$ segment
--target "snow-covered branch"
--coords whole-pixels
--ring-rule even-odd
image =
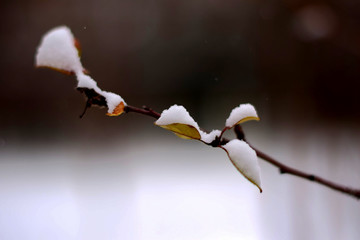
[[[287,166],[281,163],[259,150],[252,146],[246,141],[244,132],[242,130],[240,124],[250,120],[260,120],[254,107],[250,104],[241,104],[237,107],[233,109],[229,116],[225,121],[225,127],[221,130],[214,130],[208,132],[200,128],[197,122],[192,118],[184,106],[174,105],[160,113],[146,107],[138,108],[127,104],[120,95],[102,90],[97,86],[97,82],[88,75],[80,60],[78,47],[79,43],[73,36],[69,28],[63,26],[52,29],[44,35],[38,48],[35,60],[37,67],[46,67],[57,70],[63,73],[74,74],[77,80],[77,89],[87,97],[85,109],[81,116],[85,115],[86,109],[94,105],[102,107],[108,107],[107,116],[118,116],[123,113],[129,113],[131,112],[150,116],[156,119],[155,124],[156,125],[172,132],[181,138],[202,141],[204,144],[224,150],[231,162],[242,175],[262,191],[261,184],[260,169],[258,163],[258,157],[279,168],[281,173],[285,173],[289,174],[313,181],[336,190],[360,199],[360,190],[349,188]],[[233,128],[236,131],[237,139],[230,140],[223,138],[224,132]]]
[[[321,185],[325,186],[334,190],[356,198],[360,200],[360,189],[357,189],[342,185],[312,174],[304,172],[286,165],[258,149],[252,145],[246,140],[245,135],[240,125],[235,125],[234,130],[238,139],[248,143],[250,147],[254,150],[258,158],[260,158],[269,163],[275,167],[279,169],[280,174],[287,174],[295,176],[311,181],[316,182]],[[142,108],[138,108],[130,106],[125,106],[125,112],[132,112],[141,114],[149,116],[156,118],[156,119],[160,117],[160,114],[151,109],[147,107]],[[225,138],[220,139],[216,143],[219,147],[226,144],[230,141]],[[213,145],[211,143],[207,145]]]
[[[35,60],[37,67],[47,67],[65,73],[76,75],[78,83],[77,88],[93,90],[97,94],[105,99],[108,110],[108,115],[113,116],[120,115],[123,111],[123,109],[126,104],[122,97],[113,93],[101,90],[97,85],[96,81],[86,74],[86,72],[80,60],[79,42],[74,38],[69,28],[65,26],[60,26],[51,30],[44,35],[38,48]],[[94,104],[92,101],[90,104]]]

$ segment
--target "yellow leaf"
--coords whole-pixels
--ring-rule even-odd
[[[179,137],[185,139],[193,139],[200,140],[201,138],[201,136],[199,132],[196,128],[192,126],[187,124],[177,123],[172,123],[174,124],[164,125],[157,125],[165,129],[169,130],[173,132]]]
[[[108,116],[117,116],[121,115],[124,111],[124,106],[125,108],[124,102],[120,102],[120,104],[118,104],[115,108],[112,113],[107,113]]]
[[[246,117],[242,119],[235,124],[236,125],[246,122],[252,120],[260,121],[260,119],[261,118],[252,116],[250,117]]]
[[[250,104],[240,104],[240,105],[232,110],[228,118],[227,119],[225,124],[228,129],[229,129],[239,124],[247,121],[254,120],[258,121],[260,120],[254,107]]]

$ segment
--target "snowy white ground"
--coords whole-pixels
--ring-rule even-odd
[[[199,142],[182,140],[164,132],[161,139],[156,138],[151,141],[146,137],[138,139],[134,137],[105,148],[87,148],[79,144],[64,144],[48,149],[35,148],[6,150],[0,153],[0,240],[17,239],[75,239],[163,240],[174,239],[188,240],[235,239],[356,239],[360,234],[360,212],[359,201],[312,183],[289,176],[280,176],[276,169],[261,161],[263,188],[262,194],[239,174],[227,158],[225,152],[207,147]],[[345,135],[334,142],[322,134],[310,136],[310,140],[299,141],[285,133],[281,133],[271,141],[267,141],[262,135],[252,134],[258,146],[287,163],[354,186],[359,185],[360,151],[351,143],[352,139]]]

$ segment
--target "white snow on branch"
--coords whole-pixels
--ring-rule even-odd
[[[124,106],[126,106],[126,102],[124,101],[122,97],[114,93],[105,91],[101,91],[101,95],[105,97],[107,104],[108,109],[108,113],[113,113],[113,112],[118,105],[122,102],[124,103]]]
[[[248,120],[259,120],[257,113],[253,105],[249,104],[240,104],[239,106],[233,109],[226,121],[226,127],[230,128],[234,126],[235,125]]]
[[[38,48],[35,60],[37,67],[50,67],[61,71],[70,72],[76,74],[78,82],[77,87],[92,89],[97,93],[105,97],[107,104],[109,114],[112,114],[115,108],[122,102],[126,106],[125,101],[117,94],[101,90],[97,85],[96,81],[89,76],[83,73],[83,67],[81,63],[77,48],[75,46],[75,40],[69,28],[65,26],[60,26],[51,30],[44,35]]]
[[[106,100],[108,108],[108,113],[112,113],[116,107],[118,105],[122,102],[126,105],[125,101],[118,95],[114,93],[101,90],[97,85],[96,81],[94,80],[89,76],[81,72],[78,72],[77,74],[78,86],[76,87],[92,89],[100,95],[102,95]]]
[[[80,73],[76,74],[78,82],[78,83],[77,87],[82,88],[86,88],[95,90],[98,94],[99,93],[102,91],[97,85],[97,82],[94,80],[89,76],[84,74],[85,73],[79,72]]]
[[[209,144],[215,140],[215,138],[220,136],[221,132],[220,130],[213,130],[209,133],[207,133],[203,131],[200,130],[201,140],[204,142]]]
[[[184,124],[192,126],[198,130],[200,132],[199,126],[198,125],[188,112],[183,106],[175,104],[168,109],[164,110],[161,114],[160,118],[154,123],[157,125],[167,125],[177,123]]]
[[[191,139],[201,140],[202,141],[209,144],[218,136],[220,136],[221,132],[220,130],[214,130],[209,133],[207,133],[201,130],[197,122],[193,119],[185,108],[181,106],[175,104],[168,109],[164,110],[161,114],[160,118],[155,122],[156,125],[161,126],[167,128],[164,126],[169,126],[175,124],[181,124],[193,127],[195,131],[190,130],[186,127],[171,127],[166,129],[173,131],[178,134],[183,135]]]
[[[75,40],[69,28],[65,26],[61,26],[53,29],[46,33],[43,37],[41,41],[40,45],[37,50],[36,59],[36,66],[41,67],[51,67],[56,69],[63,70],[69,72],[74,72],[82,71],[83,69],[80,59],[78,55],[78,51],[75,46]]]
[[[227,153],[230,159],[233,164],[244,176],[246,178],[251,182],[257,186],[262,192],[261,188],[260,167],[259,168],[256,152],[245,142],[241,140],[235,139],[229,142],[223,146]]]

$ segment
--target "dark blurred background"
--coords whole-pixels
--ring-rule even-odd
[[[84,153],[89,146],[97,146],[104,151],[121,148],[116,143],[123,143],[132,138],[149,143],[157,137],[163,139],[166,133],[152,125],[152,120],[146,117],[130,114],[116,118],[105,117],[106,110],[90,109],[83,119],[78,120],[85,103],[82,96],[74,90],[76,79],[47,69],[34,69],[34,58],[36,49],[44,33],[56,26],[67,25],[81,42],[82,50],[82,62],[102,89],[120,94],[128,104],[138,106],[146,105],[160,112],[175,103],[185,106],[201,127],[207,129],[222,128],[231,109],[242,103],[250,102],[256,107],[262,120],[259,124],[250,125],[248,136],[275,155],[293,158],[295,163],[310,157],[304,151],[314,152],[314,148],[333,152],[324,154],[324,166],[334,166],[344,169],[344,176],[348,168],[353,169],[353,175],[349,174],[347,184],[359,185],[359,170],[360,90],[360,1],[354,0],[331,1],[293,0],[209,0],[187,1],[163,0],[105,0],[101,1],[67,0],[62,1],[48,0],[11,1],[5,0],[0,3],[0,84],[0,99],[2,110],[0,117],[0,149],[3,163],[9,160],[7,153],[23,153],[27,151],[41,151],[50,147],[55,152],[64,144],[80,144]],[[301,155],[281,155],[281,151],[286,151],[289,143]],[[353,237],[357,230],[353,226],[351,234],[342,236]],[[340,160],[328,160],[332,156]],[[345,161],[344,167],[337,161]],[[290,143],[280,139],[291,139]],[[340,176],[337,181],[344,181]],[[318,169],[308,168],[314,172]]]
[[[76,79],[47,70],[34,68],[34,55],[42,35],[51,28],[60,25],[68,25],[81,43],[83,51],[82,62],[103,89],[121,94],[131,105],[148,105],[160,111],[175,103],[185,105],[196,119],[203,124],[210,121],[202,118],[204,105],[211,109],[211,116],[225,119],[229,111],[239,103],[251,102],[274,123],[281,121],[294,124],[313,123],[317,121],[345,125],[351,124],[359,127],[359,99],[360,55],[359,2],[354,0],[336,1],[303,1],[299,0],[267,1],[238,0],[222,1],[213,0],[199,1],[73,1],[2,1],[1,6],[1,99],[3,111],[0,122],[3,141],[42,141],[47,131],[52,136],[75,130],[68,121],[74,122],[84,106],[82,100],[73,89]],[[102,113],[89,112],[99,118],[95,121],[106,121],[106,126],[127,120],[109,120],[102,117]],[[79,126],[89,124],[84,119]],[[75,131],[85,131],[77,126]],[[214,123],[217,128],[223,127]]]

